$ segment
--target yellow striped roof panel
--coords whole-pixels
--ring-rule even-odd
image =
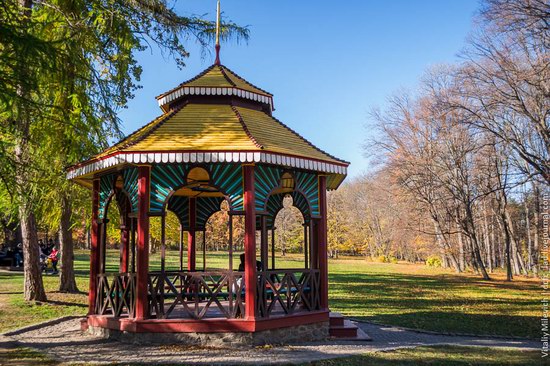
[[[236,107],[226,104],[187,104],[178,110],[169,112],[161,116],[96,157],[102,157],[117,152],[186,151],[261,151],[290,155],[336,163],[344,162],[320,150],[295,132],[268,114],[263,112],[243,107]]]

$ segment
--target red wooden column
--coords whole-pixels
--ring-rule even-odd
[[[95,307],[97,291],[97,277],[99,269],[99,226],[98,222],[99,206],[99,195],[100,183],[99,179],[93,180],[92,197],[92,217],[90,239],[91,244],[90,263],[90,276],[88,300],[89,302],[88,315],[91,315],[95,313]]]
[[[308,223],[304,220],[303,229],[304,227],[304,234],[303,232],[304,240],[304,264],[306,269],[310,268],[309,267],[309,247],[308,249],[309,244],[308,237],[309,227]]]
[[[120,273],[127,273],[129,269],[130,235],[130,219],[126,214],[124,219],[124,223],[121,227],[121,245],[120,268]]]
[[[136,302],[135,319],[145,319],[148,315],[148,296],[147,292],[148,282],[148,268],[149,238],[149,210],[150,188],[150,167],[146,166],[138,166],[138,202],[137,249]]]
[[[262,269],[264,271],[266,271],[268,267],[268,238],[267,221],[267,217],[266,215],[262,215],[260,219],[261,225],[261,242],[260,246]]]
[[[196,267],[196,228],[195,230],[196,222],[196,198],[189,198],[189,220],[188,243],[188,271],[195,271]]]
[[[135,273],[136,267],[136,236],[137,222],[137,218],[131,217],[130,220],[130,226],[131,224],[130,233],[130,237],[131,245],[130,243],[131,251],[131,273]]]
[[[273,225],[271,233],[271,270],[275,270],[276,263],[275,258],[275,231],[276,229],[273,221]]]
[[[183,271],[183,248],[184,236],[183,232],[184,232],[183,226],[180,222],[179,231],[179,270],[182,271]]]
[[[317,231],[317,238],[318,248],[317,252],[318,258],[318,263],[320,274],[320,301],[321,309],[328,310],[328,269],[327,246],[327,211],[326,188],[326,176],[319,176],[319,199],[320,219],[318,220]]]
[[[245,318],[249,320],[255,320],[256,316],[257,278],[256,263],[256,239],[255,241],[256,229],[255,200],[255,192],[254,165],[243,165],[244,194],[245,230],[244,244],[245,262]]]

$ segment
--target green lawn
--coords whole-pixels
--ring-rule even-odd
[[[456,366],[469,365],[484,366],[488,365],[501,366],[510,366],[514,365],[521,366],[541,365],[542,363],[540,352],[536,351],[524,351],[504,349],[495,350],[490,348],[472,347],[440,346],[432,346],[430,347],[419,347],[412,349],[401,349],[388,352],[378,352],[357,356],[314,362],[307,365],[326,366],[337,366],[345,364],[347,366],[373,365],[382,366],[414,366],[419,365]]]
[[[373,263],[356,260],[343,259],[330,262],[330,301],[331,309],[357,319],[432,331],[536,338],[540,337],[540,289],[538,280],[517,277],[512,283],[504,281],[503,273],[492,274],[493,281],[484,281],[472,274],[458,275],[447,270],[431,268],[423,265]]]
[[[473,275],[457,275],[450,271],[412,264],[389,264],[368,262],[359,258],[330,259],[330,299],[331,309],[354,318],[413,328],[436,331],[539,338],[539,294],[538,281],[524,278],[507,284],[501,275],[494,275],[494,281],[483,281]],[[43,276],[49,299],[47,303],[31,304],[22,301],[22,273],[0,272],[0,332],[65,315],[84,315],[87,309],[85,293],[73,295],[56,292],[58,276]],[[77,251],[75,264],[79,289],[85,292],[88,287],[88,254],[84,251]],[[227,268],[227,255],[219,253],[207,253],[207,269]],[[282,268],[299,268],[304,261],[299,256],[289,255],[285,258],[277,258],[277,267]],[[117,271],[119,253],[110,250],[107,265],[108,270]],[[178,261],[177,253],[168,251],[167,268],[176,269]],[[151,256],[151,269],[159,269],[159,254]],[[202,257],[197,253],[197,268],[202,267]],[[238,259],[236,255],[234,266],[238,267]]]
[[[474,347],[436,346],[429,347],[419,347],[412,349],[401,349],[388,352],[377,352],[356,356],[313,362],[303,365],[328,366],[337,366],[345,364],[347,366],[378,365],[383,366],[414,366],[418,365],[457,366],[475,365],[480,366],[533,366],[542,364],[540,352],[536,351],[528,351]],[[30,365],[58,366],[67,365],[55,361],[45,355],[27,348],[21,347],[6,349],[0,348],[0,366],[23,366]],[[86,366],[91,365],[78,363],[70,366]],[[127,366],[136,366],[144,364],[123,364]],[[178,364],[178,366],[184,366],[187,364]],[[109,364],[113,366],[118,364]]]

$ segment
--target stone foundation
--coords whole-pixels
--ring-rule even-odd
[[[329,321],[325,322],[315,323],[283,328],[278,328],[254,332],[199,333],[135,333],[109,329],[100,327],[89,326],[88,333],[93,335],[128,343],[139,344],[161,344],[196,345],[213,347],[244,346],[275,345],[324,340],[329,336]]]

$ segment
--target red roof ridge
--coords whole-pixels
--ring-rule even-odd
[[[219,66],[229,71],[230,72],[242,81],[259,90],[267,95],[271,97],[274,95],[261,88],[251,83],[242,77],[232,70],[226,66],[225,65],[221,65]]]
[[[344,160],[336,157],[321,149],[316,146],[291,128],[273,116],[269,116],[272,118],[277,122],[279,123],[288,130],[296,135],[302,140],[316,150],[335,160],[349,165],[351,163],[349,162]]]
[[[169,112],[166,117],[162,119],[148,131],[141,136],[139,137],[130,144],[126,145],[124,148],[134,145],[147,137],[152,133],[155,131],[165,123],[178,112],[186,106],[189,104],[186,101],[185,103]]]
[[[107,151],[111,149],[115,149],[113,152],[122,150],[136,144],[141,141],[155,131],[178,112],[185,107],[189,103],[184,103],[184,104],[170,111],[170,112],[156,118],[144,126],[136,130],[118,142],[114,144],[110,147],[106,149],[98,155],[101,155]],[[123,145],[122,144],[136,134],[141,131],[149,127],[148,131],[138,138]],[[122,145],[116,148],[115,147],[119,145]]]
[[[262,149],[266,148],[262,145],[261,145],[251,133],[248,128],[244,120],[241,115],[237,109],[234,105],[230,105],[233,111],[236,115],[243,128],[243,129],[249,138],[258,148]]]
[[[155,97],[157,100],[175,91],[186,84],[194,81],[203,76],[214,68],[221,66],[219,65],[214,64],[204,70],[203,71],[192,78],[185,81],[179,84],[175,87]]]
[[[220,64],[220,70],[225,79],[234,87],[238,87],[236,85],[230,78],[225,71],[223,67],[222,68]]]

